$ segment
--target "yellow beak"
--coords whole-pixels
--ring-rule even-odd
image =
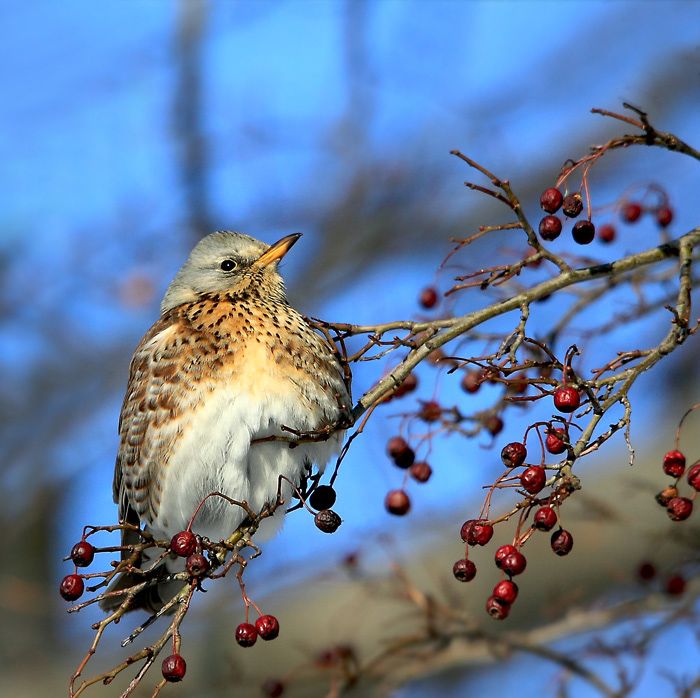
[[[300,233],[296,233],[284,237],[275,243],[256,260],[255,264],[262,266],[266,266],[281,259],[286,254],[302,235]]]

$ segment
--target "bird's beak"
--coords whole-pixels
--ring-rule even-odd
[[[269,248],[256,260],[255,264],[261,266],[266,266],[281,259],[286,254],[302,235],[300,233],[296,233],[284,237],[275,243]]]

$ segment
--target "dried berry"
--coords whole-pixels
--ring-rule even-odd
[[[545,469],[541,466],[530,466],[520,475],[520,484],[529,494],[537,494],[544,488],[546,481],[546,474]]]
[[[563,200],[563,194],[556,188],[552,187],[545,190],[540,197],[540,204],[542,209],[546,212],[551,214],[556,212],[561,207]]]
[[[672,477],[677,478],[681,477],[685,470],[686,460],[684,454],[676,449],[665,453],[663,460],[663,469],[664,473]]]
[[[545,441],[545,448],[549,453],[557,455],[566,451],[566,441],[567,437],[566,432],[563,428],[556,428],[547,430]]]
[[[685,497],[674,497],[667,503],[667,511],[669,518],[673,521],[681,521],[689,518],[693,510],[693,501]]]
[[[554,509],[549,506],[541,506],[536,512],[534,516],[534,525],[538,530],[547,531],[551,530],[557,524],[557,515]]]
[[[547,215],[540,220],[539,227],[539,232],[542,239],[548,241],[553,241],[561,234],[562,228],[562,222],[557,216],[551,215]]]
[[[590,244],[595,237],[595,226],[590,220],[581,220],[574,225],[572,231],[572,235],[575,242],[582,245]]]
[[[319,530],[325,533],[333,533],[338,529],[342,522],[340,517],[337,513],[330,509],[324,509],[317,513],[314,518],[314,523]]]
[[[492,596],[510,605],[516,600],[518,593],[518,586],[513,581],[505,579],[497,583],[492,592]]]
[[[169,682],[179,682],[184,678],[186,671],[186,663],[183,657],[178,654],[171,654],[163,660],[161,667],[164,679]]]
[[[486,612],[493,618],[499,620],[505,619],[509,614],[511,605],[494,596],[488,598],[486,605]]]
[[[468,520],[463,525],[460,532],[463,541],[472,546],[478,545],[485,546],[491,539],[493,535],[493,526],[484,520]]]
[[[527,450],[525,445],[520,442],[512,442],[503,447],[501,454],[501,459],[505,466],[511,468],[520,467],[524,462],[527,456]]]
[[[663,490],[656,495],[656,500],[661,506],[666,507],[673,498],[677,497],[678,491],[676,487],[672,486],[668,486]]]
[[[279,623],[277,618],[272,615],[262,615],[255,621],[255,627],[259,636],[266,641],[272,640],[278,637],[279,633]]]
[[[170,548],[172,552],[181,557],[188,557],[195,551],[197,543],[195,534],[188,530],[184,530],[175,534],[171,539]]]
[[[582,197],[577,193],[566,196],[565,199],[564,197],[562,208],[564,214],[570,218],[575,218],[580,215],[583,209]]]
[[[517,551],[512,552],[505,556],[501,561],[501,569],[507,574],[513,576],[521,574],[525,570],[527,563],[525,556],[521,552]]]
[[[503,559],[512,553],[517,552],[517,549],[512,545],[503,545],[498,548],[495,553],[495,563],[498,568],[502,568]]]
[[[553,551],[560,556],[565,556],[573,549],[573,537],[570,532],[560,528],[560,529],[552,534],[550,543]]]
[[[467,559],[460,559],[455,562],[453,566],[453,574],[456,579],[461,582],[468,582],[474,579],[477,570],[475,564],[471,561]]]

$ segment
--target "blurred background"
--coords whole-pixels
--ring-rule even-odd
[[[478,226],[508,220],[497,203],[463,189],[470,172],[448,152],[457,147],[509,180],[537,221],[539,191],[552,184],[564,161],[626,129],[589,113],[591,106],[619,110],[624,99],[645,108],[656,125],[700,144],[700,5],[696,2],[489,2],[405,0],[95,2],[34,0],[0,6],[1,80],[0,328],[3,552],[0,580],[0,694],[38,697],[61,691],[89,644],[94,611],[68,617],[56,588],[70,567],[61,561],[87,524],[109,524],[117,518],[111,490],[118,415],[132,350],[155,318],[165,288],[197,239],[216,229],[240,230],[269,242],[296,230],[305,234],[284,265],[292,302],[303,311],[330,320],[366,323],[421,316],[416,297],[427,284],[449,289],[451,276],[496,254],[522,254],[525,246],[495,236],[455,258],[455,268],[435,272],[451,246],[448,238],[469,236]],[[183,650],[190,667],[187,679],[167,692],[183,696],[260,695],[258,686],[270,672],[282,676],[340,642],[367,657],[405,617],[366,582],[353,581],[340,563],[349,552],[360,550],[361,575],[382,575],[394,559],[438,591],[448,585],[452,561],[460,555],[459,525],[478,511],[482,488],[498,473],[498,450],[485,438],[436,442],[430,457],[436,475],[415,494],[411,516],[397,522],[382,509],[385,492],[402,481],[384,454],[384,443],[412,402],[380,411],[345,461],[338,483],[342,528],[332,537],[317,532],[310,517],[297,512],[249,569],[250,593],[283,623],[280,641],[242,651],[232,640],[243,609],[234,583],[225,582],[200,601],[184,625]],[[634,390],[637,471],[630,472],[621,436],[590,464],[586,488],[572,505],[571,529],[578,533],[576,554],[551,565],[551,552],[533,550],[513,624],[525,629],[561,616],[568,606],[635,591],[635,567],[649,557],[668,575],[697,559],[691,535],[680,541],[650,496],[662,485],[658,457],[672,445],[674,424],[698,394],[697,348],[680,350]],[[410,680],[396,696],[554,695],[561,668],[533,659],[481,659]],[[611,203],[629,187],[658,180],[668,190],[676,215],[671,231],[674,236],[697,224],[698,166],[675,155],[637,150],[610,156],[592,176],[594,202]],[[635,695],[665,695],[660,666],[693,676],[700,659],[690,626],[665,650],[651,652]],[[591,369],[603,355],[656,341],[668,325],[664,311],[589,348],[582,365]],[[655,244],[659,233],[645,222],[611,246],[586,252],[604,260]],[[461,401],[456,379],[421,366],[419,397]],[[124,623],[108,634],[94,663],[105,668],[123,655],[118,642],[129,632]],[[457,591],[478,618],[493,577]],[[390,365],[375,362],[356,371],[356,398]],[[300,678],[294,695],[326,695],[328,676]],[[498,443],[520,437],[528,418],[514,414]],[[544,327],[562,308],[554,298],[532,325]],[[474,291],[459,301],[460,312],[486,302]],[[92,689],[95,695],[118,696],[123,684]],[[586,684],[573,681],[571,696],[593,695]],[[470,410],[493,401],[486,390],[472,400]],[[368,684],[357,695],[372,695],[380,689]]]

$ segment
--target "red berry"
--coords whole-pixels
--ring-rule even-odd
[[[401,490],[392,490],[385,496],[385,507],[388,512],[399,517],[405,515],[409,512],[411,505],[410,499],[405,491]]]
[[[468,582],[474,579],[477,570],[475,564],[471,561],[467,559],[460,559],[455,562],[453,566],[453,574],[456,579],[461,582]]]
[[[427,482],[430,478],[432,474],[432,468],[427,462],[421,461],[422,462],[417,462],[412,465],[409,470],[410,475],[417,481],[423,483]]]
[[[638,569],[638,577],[644,581],[648,581],[652,579],[656,576],[656,568],[652,563],[646,562],[640,565]]]
[[[672,209],[667,206],[663,206],[656,210],[656,220],[658,225],[663,228],[667,227],[672,222],[674,215]]]
[[[573,549],[573,537],[571,533],[561,528],[559,530],[554,532],[551,537],[551,546],[553,551],[560,556],[565,556]]]
[[[333,487],[329,485],[320,485],[312,492],[309,498],[309,503],[312,508],[319,510],[329,509],[336,503],[336,493]]]
[[[190,530],[185,530],[177,533],[171,538],[170,548],[172,552],[181,557],[188,557],[195,552],[196,546],[197,544],[196,537]]]
[[[210,568],[210,564],[206,557],[200,553],[194,553],[188,557],[186,561],[186,569],[189,575],[193,577],[198,577],[204,575]]]
[[[497,567],[502,569],[502,563],[505,558],[512,553],[517,552],[517,549],[512,545],[503,545],[498,548],[495,553],[495,563]]]
[[[554,213],[561,207],[563,200],[563,194],[556,188],[552,187],[545,190],[540,197],[540,205],[543,210],[548,213]]]
[[[511,468],[520,467],[524,462],[527,456],[527,450],[525,445],[520,442],[512,442],[503,447],[501,454],[501,459],[505,466]]]
[[[81,540],[73,546],[70,556],[74,564],[79,567],[85,567],[91,564],[94,558],[95,550],[93,546],[86,540]]]
[[[262,686],[262,690],[263,694],[266,698],[279,698],[283,695],[284,691],[284,685],[281,681],[274,679],[267,679]]]
[[[257,639],[258,634],[255,626],[249,623],[240,623],[235,630],[235,639],[238,644],[243,647],[250,647],[254,645]]]
[[[692,466],[688,472],[687,477],[687,481],[691,487],[697,491],[700,491],[700,463],[696,463],[696,464]]]
[[[408,375],[398,387],[394,393],[394,397],[401,397],[406,394],[412,392],[417,388],[418,384],[418,380],[416,376],[412,373]]]
[[[511,552],[502,559],[501,563],[501,567],[505,573],[513,576],[521,574],[525,570],[527,563],[525,556],[520,552],[516,550],[515,552]]]
[[[420,294],[419,298],[419,302],[422,307],[426,309],[431,309],[437,304],[438,300],[438,294],[435,288],[429,287],[423,290]]]
[[[564,413],[570,413],[576,410],[580,405],[580,394],[578,390],[571,386],[560,386],[554,393],[554,404],[557,410]]]
[[[547,531],[551,530],[557,522],[557,515],[554,509],[549,506],[542,506],[536,512],[534,518],[534,525],[538,530]]]
[[[272,615],[262,615],[255,621],[255,627],[258,634],[263,640],[268,641],[277,638],[279,634],[279,623],[277,618]]]
[[[660,505],[664,507],[668,506],[669,502],[678,495],[678,491],[676,487],[672,486],[668,486],[663,490],[656,495],[656,500]]]
[[[494,596],[488,598],[486,605],[486,612],[493,618],[499,620],[505,619],[509,614],[511,605]]]
[[[548,241],[552,241],[559,237],[562,230],[562,222],[557,216],[551,215],[547,215],[540,220],[539,227],[539,232],[542,239]]]
[[[685,470],[686,460],[684,454],[676,449],[665,453],[663,460],[663,469],[664,473],[672,477],[677,478],[681,477]]]
[[[502,580],[496,584],[492,592],[492,596],[507,604],[512,604],[516,600],[518,593],[518,587],[512,580]]]
[[[468,520],[463,525],[460,532],[463,541],[472,546],[478,545],[485,546],[491,539],[493,535],[493,526],[483,520]]]
[[[590,244],[595,237],[595,226],[590,220],[580,220],[573,226],[572,233],[573,238],[576,243],[582,245]]]
[[[582,197],[577,193],[566,196],[563,201],[562,210],[565,215],[570,218],[576,218],[582,212],[583,208]]]
[[[461,388],[466,392],[471,394],[476,393],[479,389],[483,380],[483,375],[481,371],[477,370],[466,371],[460,383]]]
[[[633,202],[628,202],[623,205],[621,212],[621,216],[624,221],[630,223],[636,222],[640,217],[643,211],[642,207],[639,203]]]
[[[61,582],[59,591],[64,600],[69,601],[75,601],[82,596],[84,589],[84,582],[82,576],[75,574],[72,574],[65,576]]]
[[[609,224],[603,224],[598,230],[598,237],[601,242],[606,243],[612,243],[616,236],[616,231],[613,225]]]
[[[567,448],[566,443],[567,436],[566,431],[562,428],[555,428],[547,431],[545,442],[545,447],[548,452],[552,454],[560,454],[566,451]]]
[[[546,481],[546,474],[545,469],[541,466],[530,466],[520,475],[520,484],[529,494],[537,494],[544,488]]]
[[[501,417],[497,415],[489,415],[484,421],[484,427],[492,436],[496,436],[502,431],[504,427],[504,423]]]
[[[413,463],[415,459],[415,454],[403,437],[395,436],[390,439],[387,445],[387,452],[397,466],[403,469],[409,468]]]
[[[426,422],[431,423],[439,420],[442,414],[442,407],[435,401],[428,401],[423,403],[420,411],[418,415],[419,418]]]
[[[162,674],[165,680],[169,682],[179,682],[184,678],[186,671],[186,663],[183,657],[178,654],[172,654],[164,659],[162,663]]]
[[[678,575],[674,575],[667,580],[665,589],[667,594],[672,595],[681,595],[685,590],[686,584],[686,580],[682,576]]]
[[[667,511],[669,518],[673,521],[679,521],[686,520],[692,514],[693,508],[693,501],[685,497],[674,497],[668,502]]]
[[[325,509],[316,513],[314,520],[316,526],[321,532],[332,534],[338,529],[342,522],[341,518],[337,513],[330,509]]]

